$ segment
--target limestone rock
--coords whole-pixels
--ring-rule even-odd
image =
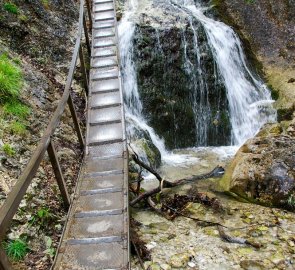
[[[290,198],[294,198],[295,188],[295,138],[293,130],[295,125],[295,119],[287,125],[284,123],[268,125],[255,137],[247,141],[239,150],[221,181],[221,186],[226,190],[234,193],[248,200],[268,205],[283,206],[290,204]]]
[[[190,256],[186,253],[178,253],[180,254],[176,254],[172,256],[171,255],[170,262],[171,266],[177,268],[183,267],[187,266],[187,264],[189,261]]]

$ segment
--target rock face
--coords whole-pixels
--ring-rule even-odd
[[[247,51],[253,51],[254,55],[261,63],[265,77],[269,85],[273,90],[274,98],[277,98],[276,106],[278,110],[279,120],[284,119],[290,119],[295,107],[295,84],[293,78],[295,78],[295,69],[294,65],[295,59],[295,33],[294,29],[295,19],[295,2],[288,0],[273,1],[267,0],[251,1],[229,0],[216,0],[212,2],[218,7],[220,17],[227,23],[231,24],[239,33],[244,38],[244,44],[250,45]]]
[[[162,1],[145,1],[139,4],[137,22],[134,40],[134,60],[137,71],[138,88],[143,106],[143,112],[149,123],[160,137],[164,138],[166,147],[170,149],[187,147],[199,145],[225,145],[230,144],[230,126],[226,93],[221,77],[217,70],[215,62],[208,44],[206,35],[201,25],[196,21],[190,21],[173,6]]]
[[[221,186],[226,190],[234,193],[248,200],[268,205],[294,207],[295,183],[295,120],[291,122],[283,122],[279,124],[274,124],[266,126],[256,137],[247,141],[240,149],[234,158],[225,175],[221,181]]]
[[[126,131],[127,131],[128,138],[130,139],[132,149],[130,149],[131,152],[135,151],[142,161],[149,165],[153,168],[156,168],[160,166],[161,162],[161,154],[158,148],[154,145],[150,136],[148,132],[137,126],[135,122],[131,119],[127,119],[128,126]],[[133,162],[131,156],[129,161]],[[140,171],[136,169],[135,171]]]
[[[71,57],[67,55],[68,48],[72,46],[72,41],[69,37],[73,28],[72,26],[78,16],[77,5],[70,0],[65,0],[61,2],[56,0],[50,1],[31,0],[25,1],[17,1],[13,1],[16,7],[16,12],[14,13],[7,11],[2,3],[0,6],[1,14],[0,20],[1,36],[1,40],[7,43],[13,50],[22,55],[26,55],[34,60],[34,62],[40,65],[49,65],[54,63],[63,61],[65,57]]]
[[[167,28],[155,28],[150,25],[138,25],[135,40],[139,90],[144,108],[144,113],[158,134],[164,138],[167,147],[171,149],[199,145],[216,145],[229,144],[230,130],[228,115],[228,107],[225,89],[218,75],[214,71],[214,61],[206,41],[206,37],[201,27],[198,25],[199,52],[195,51],[193,30],[187,25],[182,28],[175,27]],[[199,56],[200,66],[195,61]],[[197,77],[203,76],[202,81]]]

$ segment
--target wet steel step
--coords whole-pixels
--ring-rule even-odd
[[[102,124],[108,122],[108,123],[114,121],[121,121],[121,106],[116,106],[118,107],[110,107],[92,110],[90,112],[90,117],[89,121],[90,125]]]
[[[115,27],[115,21],[113,20],[107,20],[109,21],[93,22],[93,28],[94,30],[103,29],[114,27]]]
[[[110,11],[114,11],[114,4],[111,2],[107,3],[97,4],[94,5],[94,12],[96,13]]]
[[[95,49],[92,52],[92,57],[96,58],[97,56],[98,58],[103,57],[115,56],[117,55],[117,51],[115,46],[113,46],[111,47]]]
[[[113,0],[94,0],[93,2],[96,6],[96,4],[100,4],[113,3]]]
[[[93,17],[94,17],[95,22],[105,21],[112,20],[114,19],[116,15],[114,11],[104,11],[106,12],[94,13]]]
[[[119,79],[117,78],[113,78],[115,79],[111,79],[96,81],[92,81],[91,84],[92,93],[102,92],[106,92],[119,90],[120,85],[119,83]]]
[[[101,68],[110,67],[114,67],[118,66],[117,56],[110,56],[110,57],[96,58],[95,57],[92,61],[92,67],[95,68]]]
[[[81,192],[87,190],[95,190],[111,188],[123,188],[122,175],[123,174],[115,174],[117,175],[113,175],[93,176],[89,175],[84,176],[84,177],[81,184]]]
[[[91,173],[95,172],[99,172],[110,171],[119,170],[123,171],[123,160],[122,156],[120,157],[115,157],[110,159],[106,159],[92,158],[86,163],[85,171],[85,175],[91,174]]]
[[[115,91],[117,92],[101,93],[103,94],[97,93],[92,95],[90,102],[90,105],[91,109],[109,107],[115,105],[121,104],[121,99],[119,91]]]
[[[68,238],[98,238],[102,237],[121,236],[122,232],[122,228],[124,225],[124,218],[123,213],[119,215],[101,216],[96,217],[84,218],[73,218],[70,223],[71,229],[68,234]]]
[[[77,205],[78,205],[75,212],[75,216],[79,216],[78,213],[82,212],[101,211],[105,210],[122,209],[124,208],[124,201],[122,196],[121,195],[122,192],[118,192],[114,193],[96,194],[94,195],[80,196],[77,201]]]
[[[88,152],[89,157],[110,157],[115,156],[122,155],[122,154],[124,150],[123,144],[120,142],[114,142],[116,143],[104,144],[102,145],[88,146],[89,154]],[[84,178],[87,179],[89,178]]]
[[[106,68],[105,70],[98,70],[100,71],[95,70],[91,70],[91,78],[93,81],[115,79],[117,79],[119,75],[119,72],[118,67],[114,67],[110,68]]]
[[[106,29],[101,29],[95,30],[93,31],[93,35],[95,39],[102,38],[115,37],[115,30],[112,28],[104,28]]]
[[[123,242],[106,243],[96,244],[84,244],[67,245],[64,251],[63,257],[64,257],[60,265],[60,269],[64,270],[93,269],[121,269],[127,266],[126,255],[124,252],[127,248],[127,244]]]
[[[90,126],[89,129],[88,144],[91,145],[110,144],[108,143],[121,142],[123,139],[123,130],[122,123],[116,123],[112,124],[103,126]]]
[[[96,48],[100,48],[111,47],[116,46],[117,42],[115,37],[107,37],[109,38],[94,39],[93,42],[93,47]]]

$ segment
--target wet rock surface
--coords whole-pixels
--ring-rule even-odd
[[[290,119],[294,110],[295,94],[295,84],[291,82],[294,77],[295,71],[294,63],[295,59],[295,34],[294,30],[295,18],[294,20],[295,5],[294,1],[285,0],[279,1],[271,1],[267,0],[255,1],[223,0],[219,0],[210,2],[216,5],[220,17],[227,23],[232,25],[247,42],[243,42],[248,46],[248,51],[252,51],[257,59],[262,63],[262,70],[269,85],[273,90],[274,97],[277,99],[276,106],[279,111],[279,119]]]
[[[221,78],[216,69],[216,65],[208,44],[206,35],[201,25],[196,21],[189,21],[181,12],[165,1],[144,1],[139,3],[136,21],[136,27],[134,41],[134,60],[137,72],[138,87],[143,106],[143,113],[148,120],[148,122],[165,141],[166,147],[170,149],[201,145],[226,145],[230,143],[230,128],[226,91]],[[195,43],[198,43],[197,50]]]
[[[268,125],[259,133],[253,139],[249,139],[240,149],[234,158],[220,184],[227,190],[237,194],[249,200],[264,204],[280,206],[287,208],[294,208],[295,180],[295,138],[294,134],[295,126],[295,120],[283,123]]]
[[[294,250],[295,244],[293,236],[295,232],[294,222],[295,214],[282,209],[270,208],[254,204],[239,202],[215,190],[217,179],[201,180],[195,184],[182,186],[166,192],[163,196],[173,196],[174,193],[183,194],[190,192],[192,187],[212,198],[218,198],[225,211],[219,212],[200,203],[190,203],[183,212],[190,217],[213,222],[217,222],[225,226],[224,231],[233,237],[241,238],[256,244],[259,248],[243,244],[225,242],[220,236],[216,226],[206,226],[191,219],[179,216],[171,222],[149,210],[132,209],[132,216],[142,224],[138,226],[140,237],[144,240],[151,253],[151,260],[145,262],[145,268],[158,266],[162,269],[198,269],[202,270],[221,269],[294,269]],[[168,179],[176,179],[181,175],[190,175],[194,172],[200,173],[210,170],[215,163],[226,165],[230,160],[222,154],[223,150],[216,148],[211,150],[202,148],[193,154],[193,151],[186,152],[200,159],[192,163],[176,167],[167,165],[162,166],[161,174]],[[136,256],[132,260],[132,269],[140,269]],[[147,182],[146,186],[151,186],[151,182]]]

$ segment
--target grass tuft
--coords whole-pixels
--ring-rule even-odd
[[[4,9],[8,12],[12,13],[13,14],[18,14],[19,12],[19,11],[18,7],[14,4],[10,2],[6,3],[4,3]]]
[[[7,143],[3,145],[2,148],[3,152],[8,156],[11,157],[15,155],[16,153],[15,149],[9,144],[7,144]]]
[[[5,247],[5,250],[9,258],[13,259],[11,260],[17,261],[22,260],[29,251],[29,248],[26,242],[20,239],[10,241]]]
[[[0,102],[11,97],[16,97],[19,95],[23,80],[22,81],[22,76],[20,68],[15,65],[8,59],[7,55],[3,54],[1,55],[0,56]]]
[[[22,136],[26,134],[27,130],[26,131],[26,126],[22,123],[18,121],[14,121],[8,126],[10,127],[8,127],[11,133],[15,135],[20,135]]]
[[[3,109],[5,114],[12,115],[17,117],[20,119],[24,119],[30,114],[30,110],[29,107],[21,103],[16,99],[12,99],[10,100],[4,104]]]

